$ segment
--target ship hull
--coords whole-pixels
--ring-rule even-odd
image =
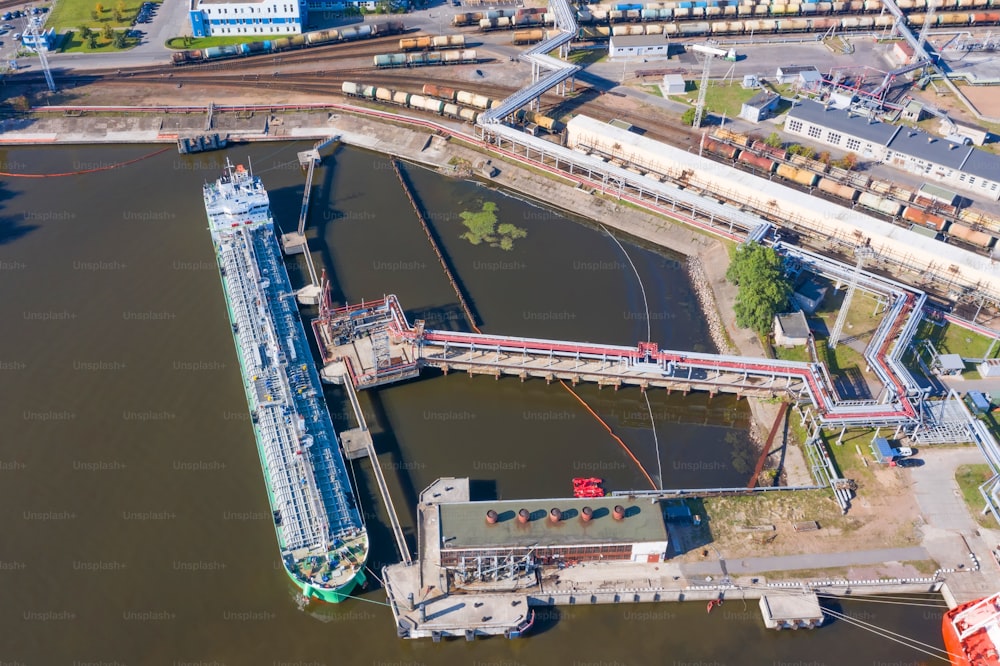
[[[954,625],[954,618],[967,609],[979,603],[981,598],[958,606],[946,612],[942,621],[942,633],[944,646],[952,666],[1000,666],[1000,660],[994,651],[979,652],[979,657],[974,660],[969,660],[967,647],[963,645]]]
[[[349,597],[356,588],[364,586],[368,581],[363,570],[357,572],[351,580],[335,589],[321,588],[302,581],[285,567],[285,572],[289,578],[301,592],[306,599],[315,599],[327,603],[334,604],[339,603]]]
[[[249,178],[241,166],[234,171],[229,164],[226,178],[205,186],[205,199],[220,275],[269,505],[274,519],[273,527],[286,574],[305,598],[338,604],[367,581],[365,573],[368,550],[367,534],[347,476],[347,471],[296,305],[286,297],[294,294],[269,212],[267,196],[259,180]]]

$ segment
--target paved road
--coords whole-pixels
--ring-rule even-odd
[[[976,573],[958,573],[947,575],[948,587],[958,601],[971,600],[1000,588],[1000,570],[990,551],[1000,540],[1000,530],[980,528],[969,513],[955,481],[955,470],[959,465],[981,463],[985,460],[975,446],[939,448],[925,446],[918,451],[917,456],[925,460],[926,465],[906,469],[912,481],[912,487],[925,523],[923,527],[923,545],[943,569],[975,570],[975,561],[969,557],[970,551],[978,558],[981,570]]]
[[[907,547],[848,552],[840,552],[747,558],[740,559],[687,564],[681,566],[684,575],[690,578],[709,575],[718,576],[727,573],[735,576],[775,571],[782,571],[835,568],[928,559],[930,554],[922,547]],[[723,573],[723,561],[725,568]]]

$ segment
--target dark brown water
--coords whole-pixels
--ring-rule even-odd
[[[504,666],[523,664],[843,664],[918,663],[923,655],[839,621],[809,634],[765,631],[754,602],[729,604],[707,617],[701,604],[556,609],[542,613],[538,633],[527,640],[434,643],[397,640],[380,590],[343,605],[300,611],[280,566],[200,194],[200,184],[216,177],[223,154],[181,158],[170,151],[124,169],[61,179],[5,181],[0,196],[0,384],[4,433],[0,462],[0,504],[5,532],[0,545],[0,664],[474,664]],[[408,170],[486,332],[630,344],[649,336],[666,348],[713,349],[677,258],[624,244],[642,280],[650,313],[627,258],[606,233],[473,184],[447,181],[414,167]],[[404,525],[412,526],[412,497],[439,475],[472,476],[480,490],[507,498],[567,495],[573,476],[602,476],[611,489],[649,487],[643,475],[596,421],[560,385],[454,376],[429,378],[362,396]],[[311,224],[338,298],[354,301],[396,292],[409,314],[442,329],[467,325],[387,162],[361,151],[339,151],[318,174]],[[652,477],[667,487],[744,485],[754,461],[746,436],[747,407],[727,397],[649,395],[651,407],[637,390],[610,391],[582,385],[577,391],[626,441]],[[287,228],[295,225],[303,181],[294,153],[305,145],[281,144],[231,151],[234,161],[249,157],[271,193],[276,217]],[[149,153],[149,146],[0,151],[4,171],[58,172],[90,168]],[[855,617],[940,646],[939,612],[915,606],[850,603],[841,607]],[[460,239],[462,210],[479,210],[484,201],[496,202],[500,218],[528,231],[510,252]],[[373,568],[396,558],[366,462],[356,467],[373,541]],[[341,394],[330,390],[334,420],[348,423]],[[656,418],[659,455],[649,422],[649,408]]]

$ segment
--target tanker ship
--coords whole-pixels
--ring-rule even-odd
[[[946,613],[943,619],[943,635],[945,648],[953,666],[1000,666],[1000,593],[988,597],[960,605]]]
[[[204,184],[204,201],[216,253],[248,404],[284,569],[305,598],[339,603],[357,586],[366,583],[365,566],[368,553],[368,535],[349,480],[346,464],[323,396],[320,382],[275,232],[268,195],[260,180],[241,165],[235,167],[227,160],[223,174],[216,182]]]

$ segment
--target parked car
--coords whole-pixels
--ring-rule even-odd
[[[21,33],[15,33],[13,37],[13,38],[15,41],[19,41],[21,38]]]
[[[925,463],[922,459],[912,458],[904,458],[896,461],[896,465],[900,467],[917,467],[921,466]]]
[[[913,455],[914,451],[911,447],[901,446],[893,449],[893,452],[896,456],[905,458]]]

